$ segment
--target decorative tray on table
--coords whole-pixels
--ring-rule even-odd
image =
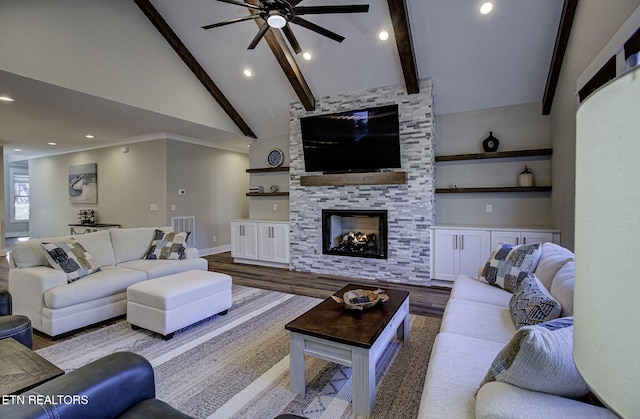
[[[371,290],[355,289],[356,290],[351,290],[344,293],[342,298],[334,295],[331,298],[339,304],[343,304],[346,309],[355,310],[362,310],[370,308],[374,306],[379,302],[386,302],[390,298],[385,294],[383,290],[379,289],[372,291]]]

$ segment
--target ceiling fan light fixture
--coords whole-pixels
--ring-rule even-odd
[[[275,11],[270,12],[269,16],[267,18],[267,22],[270,27],[274,28],[279,29],[283,27],[287,24],[287,21],[285,17],[278,11],[273,10]]]
[[[481,5],[480,10],[481,14],[488,14],[492,11],[493,7],[493,4],[490,2],[486,2]]]

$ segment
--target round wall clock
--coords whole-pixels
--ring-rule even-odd
[[[284,155],[282,150],[278,149],[273,149],[268,153],[267,158],[267,162],[268,166],[273,168],[278,167],[282,165],[284,161]]]

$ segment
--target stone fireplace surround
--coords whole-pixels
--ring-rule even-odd
[[[423,284],[430,280],[430,229],[434,221],[435,173],[434,127],[432,108],[432,86],[430,78],[420,82],[420,93],[407,95],[402,85],[377,88],[355,93],[343,94],[316,100],[316,111],[306,112],[299,102],[290,105],[290,266],[292,270],[402,283]],[[386,105],[396,103],[399,107],[402,168],[395,170],[406,172],[406,184],[393,185],[300,186],[301,176],[320,173],[305,173],[299,117]],[[345,257],[322,253],[322,209],[351,210],[386,210],[388,216],[387,259]]]

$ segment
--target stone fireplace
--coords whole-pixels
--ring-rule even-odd
[[[307,112],[298,101],[290,106],[290,268],[295,271],[308,272],[402,283],[425,284],[430,280],[430,266],[431,254],[430,229],[434,221],[435,173],[434,127],[432,109],[431,80],[421,80],[419,93],[407,95],[404,86],[398,85],[321,98],[316,101],[316,111]],[[380,106],[398,104],[400,124],[401,168],[386,171],[406,172],[406,181],[399,184],[362,184],[301,186],[301,177],[321,174],[305,171],[300,121],[300,117]],[[323,234],[323,209],[338,211],[383,211],[387,213],[386,233],[376,233],[376,240],[386,237],[385,257],[346,257],[326,249],[330,240]],[[365,227],[346,229],[366,234]],[[339,247],[334,236],[330,247]],[[330,233],[336,236],[348,234],[348,232]]]
[[[323,254],[342,256],[387,259],[387,210],[322,210],[322,250]]]

